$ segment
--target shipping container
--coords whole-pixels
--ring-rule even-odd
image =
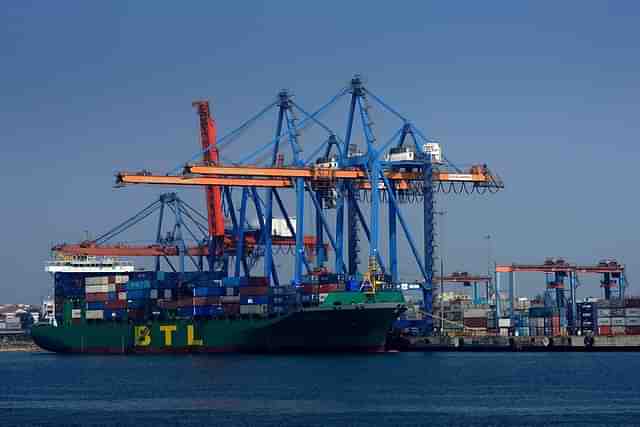
[[[148,289],[133,289],[131,290],[127,290],[127,296],[128,300],[138,300],[149,299],[150,295],[150,290]]]
[[[611,326],[598,326],[598,335],[611,335]]]
[[[252,287],[241,287],[240,290],[240,296],[257,295],[268,295],[270,290],[270,288],[266,287],[256,287],[250,286]]]
[[[640,308],[626,308],[625,311],[625,316],[628,317],[640,317]]]
[[[598,317],[597,322],[598,326],[611,326],[611,318],[609,317]]]
[[[626,327],[624,326],[612,326],[611,329],[611,334],[614,335],[624,335],[626,332]]]
[[[89,302],[89,300],[86,304],[87,309],[92,310],[100,310],[104,309],[105,305],[106,302],[102,301],[97,301]]]
[[[464,311],[463,317],[466,319],[467,318],[485,318],[486,320],[488,313],[488,309],[467,308]]]
[[[612,317],[611,320],[611,324],[613,327],[620,326],[625,326],[625,318],[623,317]]]
[[[219,287],[197,287],[193,289],[193,293],[194,297],[222,296],[226,294],[225,288]]]
[[[269,297],[267,296],[254,295],[250,296],[242,296],[241,294],[240,299],[240,304],[243,305],[264,305],[269,304]]]
[[[82,312],[82,310],[80,309],[72,309],[71,314],[72,319],[77,319],[81,318]]]
[[[98,276],[96,277],[86,277],[85,280],[85,284],[88,285],[106,285],[109,283],[108,278],[107,276]]]
[[[101,309],[97,310],[86,310],[85,315],[86,319],[91,320],[96,320],[103,319],[104,317],[104,311]]]
[[[626,328],[625,330],[627,335],[640,335],[640,325],[638,326],[626,326]]]
[[[104,292],[106,293],[88,293],[85,298],[87,302],[103,302],[108,300],[108,293]]]
[[[95,293],[105,293],[109,292],[109,285],[107,284],[98,284],[94,285],[86,285],[85,288],[85,292],[86,294]]]
[[[134,290],[143,290],[150,289],[151,287],[151,282],[148,280],[142,280],[140,281],[129,281],[126,285],[126,287],[127,291]]]
[[[117,300],[113,301],[109,301],[105,303],[105,309],[123,309],[127,308],[127,301],[125,300]]]
[[[268,312],[268,305],[264,304],[258,305],[259,304],[254,304],[252,305],[240,305],[240,314],[267,314]]]
[[[127,275],[116,275],[115,278],[115,283],[118,284],[124,284],[128,282],[129,280],[129,276]]]
[[[193,300],[193,306],[209,306],[216,305],[220,304],[220,297],[216,296],[209,296],[207,297],[194,297]]]

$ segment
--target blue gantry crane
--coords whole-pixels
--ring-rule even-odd
[[[276,99],[239,127],[217,141],[209,141],[190,161],[167,174],[153,174],[146,171],[133,173],[121,172],[117,174],[117,184],[145,184],[174,186],[193,185],[220,189],[227,216],[233,225],[229,238],[235,251],[219,251],[220,257],[235,258],[233,275],[250,275],[258,257],[262,259],[263,273],[273,286],[281,286],[283,282],[273,260],[273,233],[276,205],[294,246],[292,285],[299,286],[320,276],[357,287],[363,281],[373,282],[373,289],[380,284],[394,285],[401,281],[398,260],[398,238],[404,236],[416,266],[422,276],[425,310],[431,313],[434,276],[434,195],[438,192],[459,194],[492,193],[504,188],[502,181],[483,163],[462,170],[447,160],[440,150],[440,145],[427,137],[415,124],[367,88],[358,74],[345,87],[312,114],[299,105],[287,90],[280,91]],[[275,110],[276,121],[274,136],[265,144],[235,161],[222,161],[223,157],[203,155],[214,149],[221,152],[228,146],[239,146],[238,140],[245,131]],[[384,143],[379,141],[374,131],[370,111],[375,107],[399,121],[397,129]],[[344,98],[348,99],[346,129],[343,138],[322,120],[323,114]],[[305,213],[310,205],[316,234],[312,237],[316,258],[314,266],[305,251]],[[251,251],[245,245],[249,209],[254,211],[258,221],[258,236]],[[416,232],[420,225],[410,223],[401,206],[408,203],[422,206],[422,233]],[[312,125],[326,133],[317,144],[302,143],[302,133]],[[366,271],[359,270],[362,233],[368,242],[368,259]],[[364,146],[362,150],[353,142],[358,122],[360,124]],[[294,207],[288,205],[280,193],[285,190],[293,190]],[[388,211],[386,228],[381,222],[381,208],[386,202]],[[333,270],[329,269],[327,247],[333,250]],[[388,240],[386,257],[381,251],[381,237]],[[419,249],[417,235],[422,237],[423,249]],[[429,332],[433,326],[427,322],[425,329]],[[369,204],[367,213],[362,204]],[[236,152],[247,152],[241,147]],[[289,206],[296,215],[290,215]]]

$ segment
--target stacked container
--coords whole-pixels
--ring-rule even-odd
[[[239,290],[240,300],[240,314],[247,315],[267,315],[269,312],[270,298],[271,294],[269,285],[266,277],[249,277],[248,282],[246,286],[241,286]]]
[[[619,300],[606,300],[598,303],[597,314],[598,335],[624,335],[626,332],[626,324],[624,302]]]
[[[627,299],[625,302],[625,320],[626,334],[631,335],[640,335],[640,299],[635,298],[633,299]]]
[[[463,322],[466,332],[479,336],[486,335],[487,331],[488,323],[488,314],[489,310],[485,308],[466,308],[463,313]]]
[[[585,302],[577,304],[577,325],[582,335],[595,335],[598,333],[597,326],[597,316],[598,312],[596,308],[596,304],[592,302]]]

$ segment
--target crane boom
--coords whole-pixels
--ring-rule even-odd
[[[199,117],[200,127],[201,142],[203,150],[203,161],[208,164],[217,165],[219,160],[218,151],[216,145],[216,126],[210,114],[209,101],[195,101],[192,105],[197,108]],[[215,185],[207,185],[205,188],[207,211],[208,211],[208,226],[210,237],[219,237],[224,236],[224,219],[222,209],[222,200],[220,187]]]

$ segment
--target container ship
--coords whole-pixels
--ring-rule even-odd
[[[137,271],[132,264],[110,258],[72,257],[48,263],[46,270],[54,275],[55,321],[38,324],[31,329],[35,344],[46,350],[63,353],[191,353],[224,352],[322,352],[341,351],[374,352],[384,350],[387,333],[404,308],[403,294],[374,277],[358,282],[340,283],[334,275],[309,276],[302,286],[270,287],[265,277],[225,277],[222,272],[187,272]]]

